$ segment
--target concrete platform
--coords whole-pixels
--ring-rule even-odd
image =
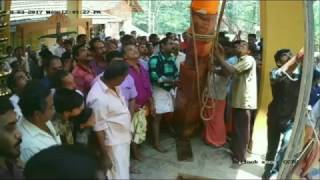
[[[133,161],[133,163],[143,174],[132,174],[131,179],[176,179],[181,174],[200,177],[206,179],[206,178],[213,179],[260,179],[263,172],[262,156],[253,154],[247,159],[252,161],[256,160],[258,163],[250,164],[244,164],[238,169],[231,168],[232,162],[230,156],[230,151],[226,148],[214,148],[203,143],[200,137],[192,138],[193,158],[193,162],[179,162],[177,159],[175,139],[165,135],[162,139],[161,144],[169,151],[166,153],[160,153],[154,150],[149,143],[144,143],[141,147],[141,152],[144,158],[142,162]]]

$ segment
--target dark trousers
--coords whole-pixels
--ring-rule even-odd
[[[267,132],[268,144],[266,157],[266,161],[268,162],[265,167],[265,172],[269,174],[271,174],[272,167],[275,171],[278,171],[282,160],[291,135],[291,132],[293,123],[290,121],[283,127],[279,125],[280,120],[273,117],[268,117],[267,124]],[[281,134],[285,135],[284,136],[282,140],[281,146],[278,157],[276,160],[276,156],[280,141]],[[276,165],[273,164],[276,163]]]
[[[233,153],[233,160],[238,161],[245,161],[246,159],[246,155],[247,147],[249,142],[250,134],[250,124],[251,120],[252,110],[243,109],[233,108],[232,115],[232,138],[231,149]]]
[[[250,133],[249,146],[251,143],[251,146],[252,146],[252,140],[253,142],[252,138],[254,126],[257,112],[257,110],[253,110],[251,111],[250,126]],[[253,150],[249,148],[251,148],[253,147],[250,147],[248,148],[251,150]]]

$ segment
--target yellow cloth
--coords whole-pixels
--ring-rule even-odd
[[[147,125],[146,114],[146,110],[141,108],[140,110],[133,115],[132,124],[131,128],[132,126],[133,136],[132,141],[137,144],[140,144],[145,141],[146,137]]]
[[[193,11],[198,13],[205,14],[216,14],[218,13],[219,1],[220,0],[192,0],[192,2],[191,7]]]

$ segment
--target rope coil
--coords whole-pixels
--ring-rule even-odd
[[[209,67],[214,69],[214,59],[213,50],[214,50],[216,46],[218,41],[218,37],[215,33],[207,35],[203,34],[197,34],[195,33],[194,24],[192,17],[191,18],[191,34],[190,31],[187,35],[192,38],[193,42],[193,46],[195,59],[196,70],[197,82],[197,92],[200,105],[201,105],[200,114],[201,119],[205,121],[213,119],[212,118],[214,113],[213,112],[215,108],[215,101],[216,100],[212,99],[212,104],[210,105],[208,104],[210,96],[214,94],[215,90],[215,86],[209,86],[211,85],[210,81],[212,80],[214,83],[214,78],[215,78],[213,70],[209,70],[207,74],[207,82],[205,87],[202,93],[200,95],[200,85],[198,57],[197,47],[196,44],[196,40],[209,42],[212,41],[212,47],[210,55]],[[220,26],[224,12],[225,7],[226,3],[226,0],[223,0],[221,7],[216,31],[214,32],[219,32]],[[212,113],[208,115],[207,109],[211,109]],[[191,13],[192,15],[192,10]]]

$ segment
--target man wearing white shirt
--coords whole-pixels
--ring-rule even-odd
[[[27,72],[25,72],[21,70],[19,70],[12,72],[8,77],[7,82],[8,86],[14,94],[10,97],[10,100],[13,106],[14,106],[14,110],[16,113],[16,117],[18,122],[22,120],[23,118],[23,117],[20,106],[18,104],[20,98],[19,97],[19,96],[22,92],[29,79],[26,73]]]
[[[95,114],[97,122],[94,128],[97,138],[100,151],[103,157],[104,165],[105,170],[110,169],[107,173],[109,179],[129,179],[129,166],[130,152],[131,132],[130,128],[131,124],[131,116],[124,98],[121,94],[119,86],[127,76],[129,67],[125,61],[114,61],[109,64],[105,71],[103,76],[96,82],[94,84],[88,94],[87,101],[88,106],[92,108]]]
[[[119,86],[119,87],[124,98],[131,114],[132,115],[133,115],[135,108],[136,104],[135,99],[137,95],[137,93],[136,88],[134,83],[134,79],[128,74],[128,75],[124,80]],[[108,53],[106,57],[107,65],[114,61],[124,61],[123,56],[123,54],[117,51],[112,51]],[[101,77],[103,77],[104,72],[103,72],[98,75],[97,75],[95,79],[93,80],[91,85],[95,84]]]
[[[63,53],[66,51],[64,47],[63,40],[62,38],[57,38],[56,43],[57,43],[56,47],[53,51],[53,55],[58,56],[60,58],[61,58]]]
[[[60,145],[61,143],[60,137],[57,134],[50,120],[52,118],[54,110],[53,98],[49,89],[45,87],[38,81],[30,81],[26,86],[20,97],[19,105],[25,118],[19,122],[18,127],[22,135],[21,153],[20,158],[23,162],[27,162],[31,157],[40,151],[54,145]]]
[[[178,71],[179,73],[180,71],[180,64],[181,64],[185,61],[186,57],[186,54],[180,51],[180,45],[178,41],[174,41],[175,45],[174,50],[173,52],[176,57],[176,64]]]

